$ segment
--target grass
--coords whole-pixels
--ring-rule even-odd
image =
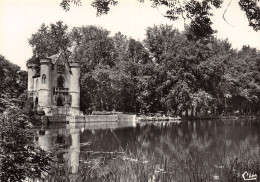
[[[243,182],[242,174],[246,171],[257,174],[259,182],[260,170],[260,157],[245,144],[236,145],[236,153],[231,153],[224,145],[221,153],[216,154],[214,162],[212,159],[212,155],[196,157],[191,153],[182,147],[179,147],[175,150],[174,159],[170,159],[166,156],[162,155],[160,159],[154,155],[147,156],[147,154],[142,146],[138,148],[136,153],[134,154],[128,151],[101,152],[103,151],[93,152],[84,151],[86,152],[85,158],[79,163],[79,168],[77,173],[71,173],[71,168],[68,162],[59,163],[57,162],[53,165],[52,170],[43,181],[47,181],[54,182],[58,181],[67,182],[72,181],[79,182],[83,181],[94,182],[122,182],[174,182],[209,182],[213,181],[226,182]]]

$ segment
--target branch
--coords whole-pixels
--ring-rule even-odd
[[[233,0],[230,0],[229,4],[228,5],[223,14],[223,18],[227,24],[228,24],[232,27],[235,27],[229,23],[225,18],[225,14],[230,5],[232,1]]]
[[[178,1],[181,11],[182,18],[184,19],[184,27],[185,29],[185,24],[186,18],[184,16],[182,7],[180,1],[178,0]]]

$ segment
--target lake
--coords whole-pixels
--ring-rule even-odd
[[[159,179],[163,181],[170,181],[174,180],[181,181],[214,181],[243,181],[243,172],[248,171],[246,178],[255,177],[259,180],[260,152],[260,122],[256,120],[205,120],[201,121],[165,122],[141,123],[134,126],[130,123],[121,124],[115,123],[98,123],[94,124],[74,123],[51,124],[42,128],[38,133],[36,139],[39,146],[43,149],[53,151],[57,159],[55,162],[61,166],[65,166],[69,167],[70,175],[79,176],[84,169],[86,173],[90,171],[92,176],[98,174],[96,177],[105,178],[111,174],[115,176],[120,173],[120,176],[115,179],[122,179],[122,169],[134,174],[129,177],[125,177],[131,181],[136,180],[140,176],[151,181]],[[143,174],[139,174],[141,169]]]

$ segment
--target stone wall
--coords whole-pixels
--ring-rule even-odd
[[[85,121],[88,122],[116,122],[120,123],[125,122],[130,122],[132,123],[136,121],[136,115],[119,114],[117,115],[85,115]]]
[[[135,121],[136,119],[136,115],[123,114],[119,114],[118,116],[118,120],[122,122],[124,122]]]
[[[76,116],[46,116],[48,117],[50,122],[64,122],[68,121],[70,123],[118,123],[118,125],[124,125],[128,123],[130,127],[131,126],[135,126],[136,122],[136,115],[132,115],[120,114],[118,115],[94,115]]]
[[[64,122],[68,121],[66,120],[66,116],[46,116],[48,117],[48,121],[52,123],[57,123]]]
[[[117,122],[118,120],[118,116],[116,115],[85,115],[85,121],[88,122]]]

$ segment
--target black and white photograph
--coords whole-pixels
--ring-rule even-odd
[[[0,0],[0,182],[248,182],[260,182],[260,0]]]

